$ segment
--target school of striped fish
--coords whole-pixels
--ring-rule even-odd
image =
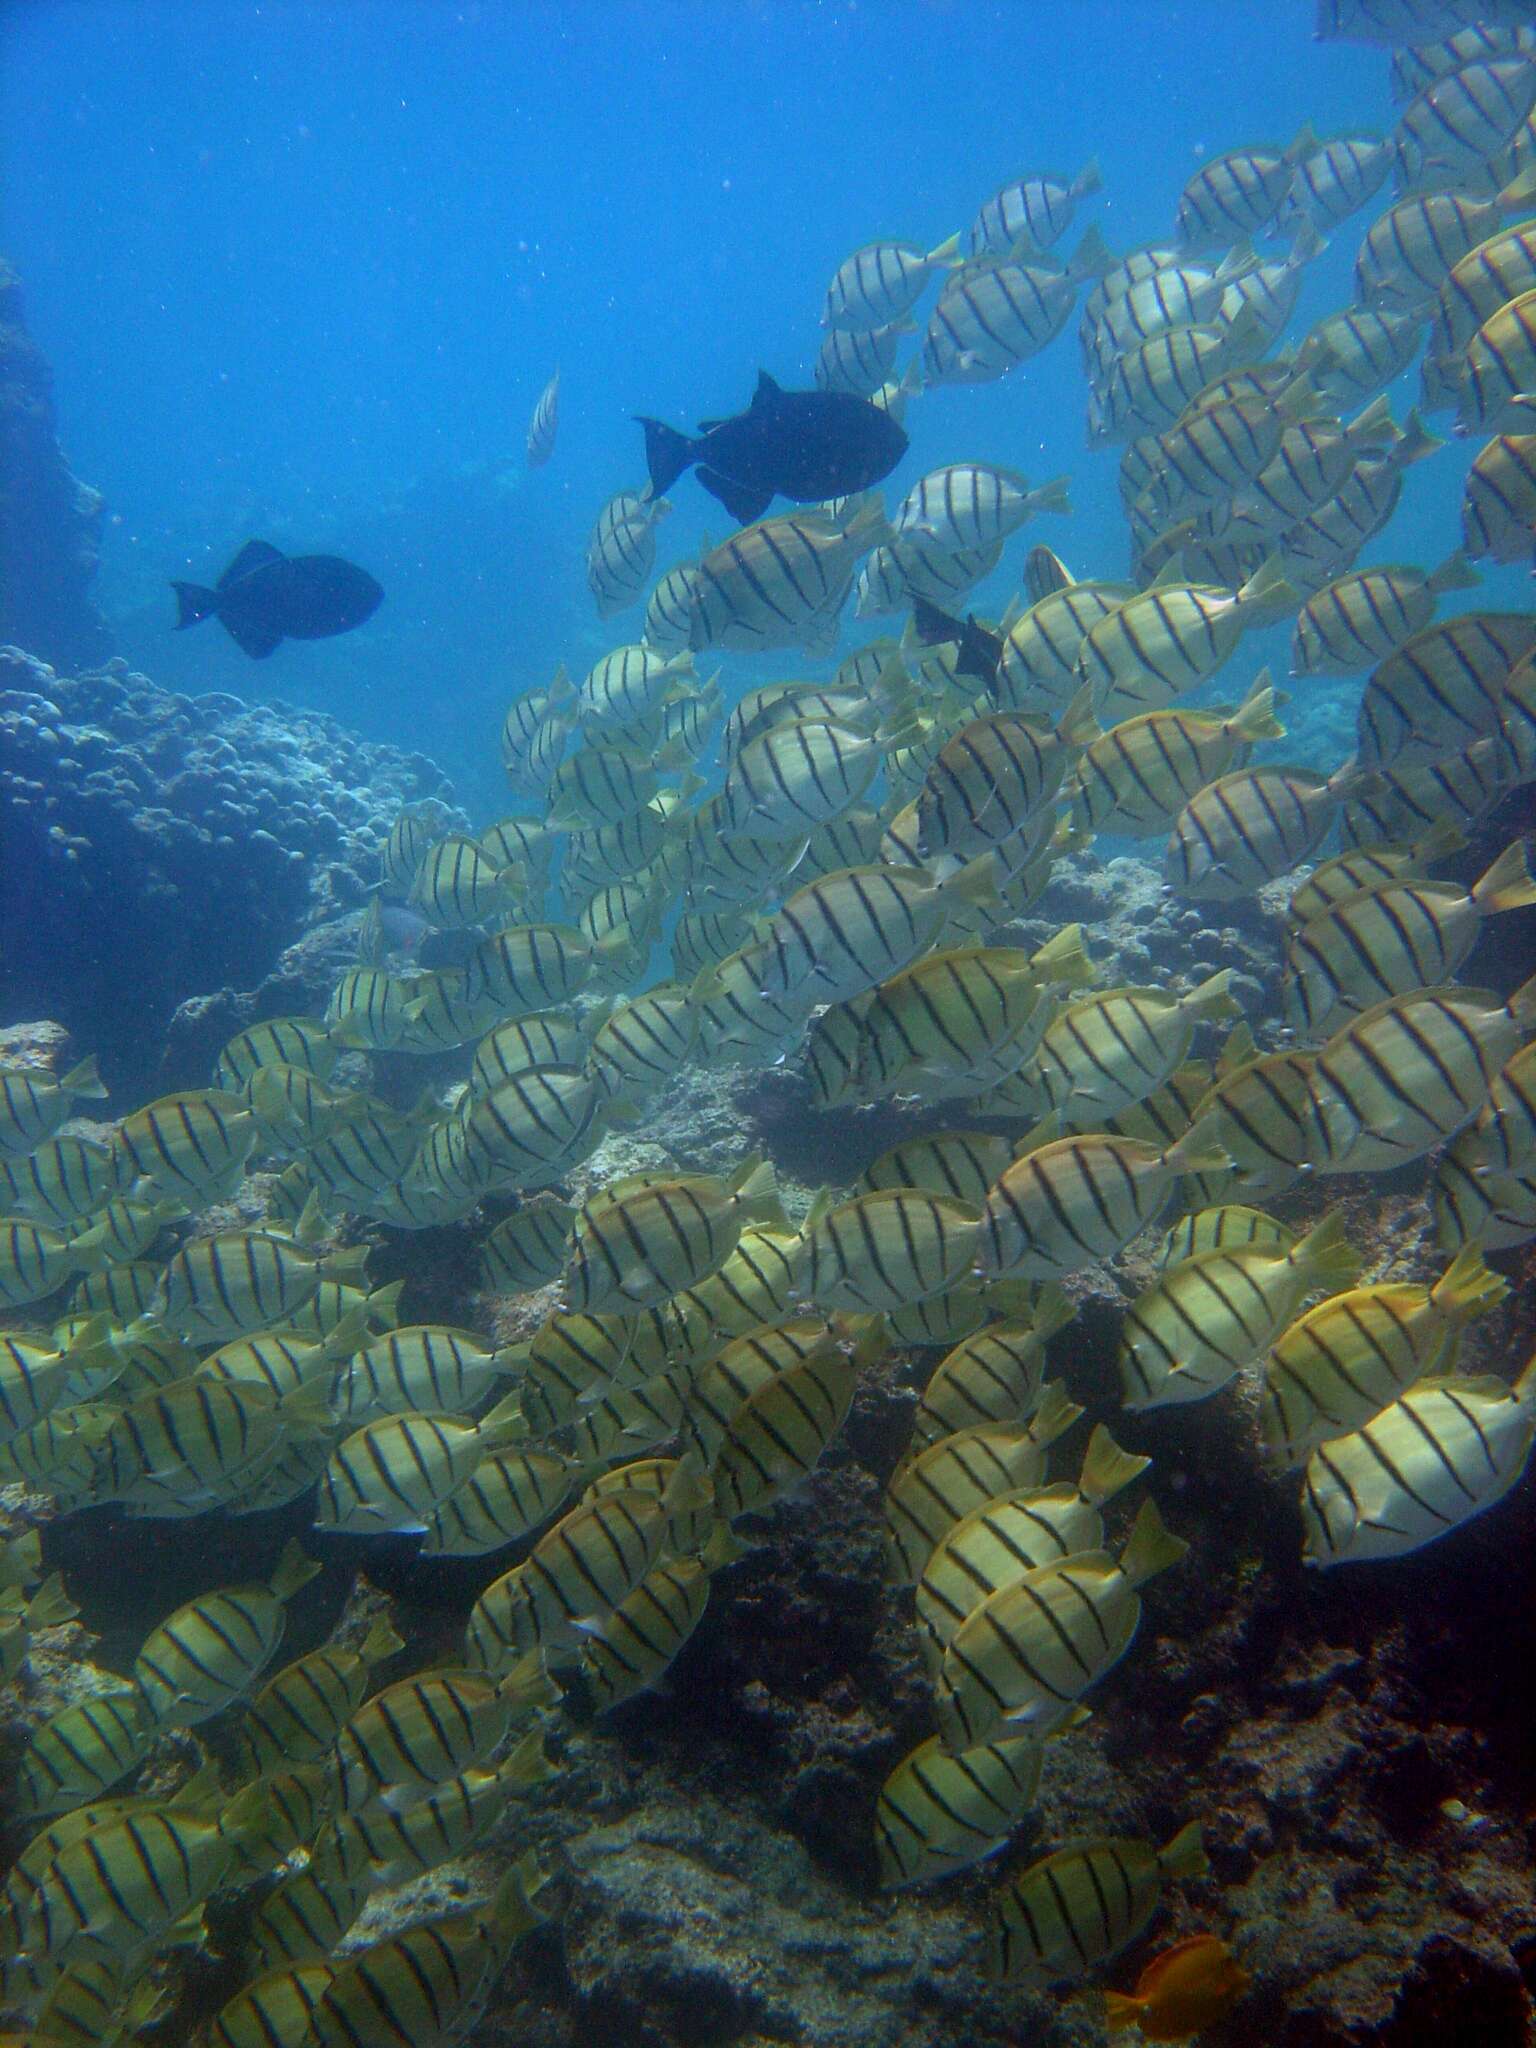
[[[916,1368],[910,1440],[884,1496],[886,1551],[931,1683],[934,1733],[890,1772],[871,1818],[883,1884],[928,1885],[1005,1850],[1032,1809],[1048,1745],[1068,1741],[1142,1631],[1142,1588],[1187,1551],[1149,1493],[1116,1535],[1104,1512],[1149,1471],[1102,1422],[1058,1465],[1081,1411],[1047,1367],[1083,1280],[1141,1240],[1155,1278],[1123,1300],[1117,1366],[1127,1415],[1256,1387],[1261,1452],[1295,1483],[1307,1561],[1320,1568],[1399,1557],[1458,1528],[1517,1484],[1536,1438],[1536,1360],[1514,1379],[1457,1371],[1463,1331],[1510,1291],[1487,1258],[1536,1239],[1536,979],[1506,997],[1456,980],[1487,920],[1536,902],[1529,845],[1516,838],[1467,886],[1433,873],[1536,767],[1536,616],[1439,605],[1536,548],[1536,26],[1496,0],[1323,0],[1320,29],[1390,47],[1391,130],[1247,144],[1208,157],[1173,201],[1169,240],[1116,256],[1093,224],[1063,253],[1100,173],[1022,176],[985,200],[965,236],[857,249],[829,284],[815,381],[901,411],[935,386],[1000,380],[1078,323],[1089,445],[1117,447],[1132,573],[1084,580],[1039,546],[1000,621],[949,616],[1028,521],[1069,511],[1068,489],[975,458],[930,471],[889,507],[877,495],[770,516],[655,577],[660,500],[619,490],[595,520],[584,568],[600,617],[645,608],[640,637],[515,698],[499,740],[517,811],[475,835],[414,809],[394,820],[358,953],[322,1015],[260,1021],[225,1046],[208,1086],[159,1098],[92,1138],[68,1127],[102,1091],[94,1066],[0,1074],[0,1474],[61,1514],[108,1502],[136,1520],[313,1506],[266,1581],[200,1595],[153,1627],[118,1688],[77,1698],[36,1729],[9,1793],[30,1834],[0,1885],[0,1996],[41,2047],[127,2040],[167,2010],[210,1901],[251,1894],[245,1984],[200,2035],[215,2046],[463,2042],[557,1888],[525,1857],[488,1902],[362,1945],[347,1936],[369,1898],[503,1833],[526,1791],[555,1777],[544,1737],[574,1700],[601,1713],[659,1683],[774,1504],[795,1497],[848,1418],[861,1372]],[[1168,889],[1197,903],[1264,897],[1279,917],[1284,1021],[1245,1018],[1224,970],[1191,987],[1101,987],[1092,932],[1070,924],[1029,950],[1006,933],[1098,833],[1161,842]],[[791,1220],[769,1160],[602,1178],[600,1150],[694,1071],[797,1066],[822,1112],[881,1102],[912,1111],[912,1132]],[[1008,1879],[991,1902],[984,1963],[1004,1983],[1070,1986],[1137,1939],[1170,1885],[1207,1869],[1195,1819],[1164,1843],[1107,1837],[1062,1844]],[[419,1537],[423,1556],[496,1559],[451,1662],[392,1676],[407,1648],[387,1618],[277,1665],[288,1600],[319,1567],[329,1534]],[[474,1223],[486,1293],[541,1296],[538,1326],[516,1344],[402,1319],[401,1285],[370,1288],[359,1231]],[[1444,1266],[1432,1279],[1366,1283],[1337,1211],[1302,1229],[1269,1212],[1298,1187],[1418,1163]],[[1359,678],[1356,752],[1328,775],[1249,759],[1285,733],[1269,676],[1191,705],[1240,656],[1246,632],[1292,620],[1292,675]],[[1425,421],[1444,411],[1468,440],[1461,552],[1437,566],[1361,562],[1417,463],[1454,461]],[[0,1671],[75,1610],[32,1535],[0,1556]],[[403,1112],[358,1083],[358,1055],[457,1055],[463,1079]],[[172,1794],[124,1790],[163,1734],[228,1715],[233,1736]],[[1364,212],[1353,303],[1290,333],[1305,268]],[[829,679],[730,688],[731,652],[839,657]],[[454,968],[398,965],[386,903],[460,939]],[[269,1174],[267,1220],[166,1234],[234,1196],[254,1169]],[[530,466],[555,451],[558,372],[529,428]],[[1398,421],[1382,390],[1419,359],[1421,403]],[[842,651],[850,619],[904,618],[924,619]]]

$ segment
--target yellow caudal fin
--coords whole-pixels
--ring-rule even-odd
[[[1269,670],[1265,668],[1256,676],[1249,692],[1227,722],[1228,736],[1247,742],[1282,739],[1286,736],[1286,729],[1274,715],[1277,702]]]
[[[320,1574],[321,1567],[304,1552],[297,1538],[290,1538],[284,1548],[269,1584],[272,1593],[279,1601],[288,1601],[301,1587]]]
[[[1384,394],[1365,407],[1346,427],[1346,438],[1353,448],[1368,450],[1378,450],[1398,440],[1402,434],[1393,418],[1389,399]]]
[[[1138,1587],[1157,1574],[1182,1560],[1189,1550],[1188,1543],[1172,1534],[1165,1525],[1155,1501],[1149,1498],[1144,1502],[1135,1519],[1120,1560],[1121,1570],[1132,1585]]]
[[[1031,510],[1036,514],[1055,514],[1061,516],[1070,516],[1073,511],[1070,495],[1070,477],[1065,474],[1049,480],[1030,493]]]
[[[1300,608],[1301,596],[1285,577],[1279,559],[1273,556],[1266,559],[1245,582],[1237,594],[1238,606],[1250,615],[1250,622],[1255,625],[1273,622]]]
[[[1526,907],[1536,901],[1536,878],[1530,867],[1530,840],[1523,838],[1511,842],[1472,887],[1471,894],[1479,912],[1485,915]]]
[[[1226,1078],[1248,1067],[1259,1057],[1258,1047],[1249,1024],[1245,1020],[1236,1025],[1225,1041],[1217,1060],[1216,1073],[1219,1078]]]
[[[371,1665],[384,1662],[405,1647],[405,1641],[396,1631],[387,1616],[380,1616],[372,1625],[359,1648],[358,1653],[366,1664]]]
[[[1181,1006],[1187,1017],[1210,1021],[1238,1018],[1243,1014],[1241,1006],[1230,992],[1232,969],[1221,969],[1199,984],[1183,998]]]
[[[99,1075],[96,1056],[92,1053],[62,1076],[58,1084],[63,1091],[75,1096],[83,1096],[95,1099],[105,1099],[110,1092]]]
[[[1027,1425],[1027,1435],[1036,1446],[1044,1448],[1053,1443],[1076,1423],[1085,1411],[1080,1405],[1072,1401],[1059,1382],[1052,1382],[1046,1388],[1039,1405]]]
[[[1191,1822],[1178,1832],[1158,1853],[1159,1871],[1166,1878],[1197,1879],[1209,1873],[1209,1863],[1203,1845],[1201,1823]]]
[[[925,259],[928,264],[950,268],[957,268],[964,261],[961,251],[961,234],[957,231],[929,252]]]
[[[1093,712],[1091,685],[1085,683],[1070,700],[1056,728],[1056,736],[1065,746],[1086,747],[1102,736],[1102,730]]]
[[[1487,1266],[1480,1245],[1472,1244],[1465,1247],[1430,1289],[1430,1300],[1437,1313],[1450,1323],[1459,1324],[1486,1313],[1501,1303],[1510,1293],[1510,1283]]]
[[[1293,1269],[1306,1275],[1308,1288],[1335,1290],[1351,1285],[1357,1278],[1363,1262],[1360,1254],[1346,1241],[1344,1219],[1335,1209],[1292,1248],[1286,1258]]]
[[[1100,1506],[1123,1490],[1152,1463],[1149,1457],[1128,1453],[1119,1446],[1105,1425],[1095,1425],[1088,1445],[1079,1481],[1079,1493],[1094,1506]]]
[[[1042,1342],[1074,1321],[1077,1314],[1077,1306],[1057,1283],[1051,1282],[1040,1288],[1037,1299],[1021,1314],[1031,1324],[1037,1338]],[[994,1298],[993,1291],[989,1290],[989,1302]]]
[[[1536,975],[1533,975],[1518,987],[1510,998],[1507,1007],[1512,1018],[1523,1029],[1528,1030],[1536,1025]]]
[[[1215,1172],[1230,1168],[1234,1163],[1220,1136],[1222,1125],[1220,1112],[1213,1110],[1200,1118],[1163,1156],[1163,1164],[1181,1173]]]
[[[55,1572],[49,1576],[26,1603],[25,1618],[28,1628],[33,1631],[60,1626],[76,1617],[80,1610],[67,1594],[61,1573]]]
[[[1097,970],[1087,950],[1081,924],[1073,923],[1063,927],[1030,955],[1029,966],[1043,981],[1072,987],[1089,986],[1096,977]]]
[[[1426,588],[1435,595],[1449,591],[1475,587],[1481,583],[1481,575],[1469,562],[1463,550],[1457,548],[1426,580]]]
[[[745,1216],[759,1223],[783,1226],[786,1220],[779,1196],[776,1172],[771,1161],[763,1156],[746,1161],[732,1178],[731,1187],[741,1205]]]

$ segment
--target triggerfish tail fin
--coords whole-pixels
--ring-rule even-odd
[[[1104,1993],[1106,2026],[1112,2031],[1130,2027],[1137,2023],[1146,2006],[1146,2001],[1133,1995],[1107,1991]]]
[[[176,595],[178,606],[177,630],[182,630],[213,615],[219,602],[217,590],[189,582],[173,581],[171,586]]]
[[[647,464],[653,498],[659,497],[670,488],[694,460],[697,452],[696,444],[684,434],[660,421],[643,416],[635,416],[644,431]]]

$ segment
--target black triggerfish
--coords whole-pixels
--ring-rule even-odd
[[[855,494],[881,481],[895,468],[908,446],[906,433],[888,411],[845,391],[785,391],[763,370],[750,407],[729,419],[701,421],[697,439],[652,418],[636,416],[644,431],[652,498],[662,495],[690,465],[697,465],[698,480],[742,524],[759,520],[777,494],[804,505]]]
[[[285,638],[316,639],[344,633],[366,622],[385,596],[381,585],[363,569],[334,555],[285,556],[271,544],[252,540],[240,549],[214,588],[173,580],[179,608],[178,630],[216,615],[242,650],[255,660],[270,656]]]

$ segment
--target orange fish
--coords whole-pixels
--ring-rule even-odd
[[[1211,1934],[1198,1934],[1180,1941],[1147,1963],[1132,1994],[1106,1992],[1107,2020],[1111,2029],[1138,2025],[1145,2040],[1163,2042],[1185,2041],[1227,2015],[1247,1991],[1252,1980],[1223,1940]]]

